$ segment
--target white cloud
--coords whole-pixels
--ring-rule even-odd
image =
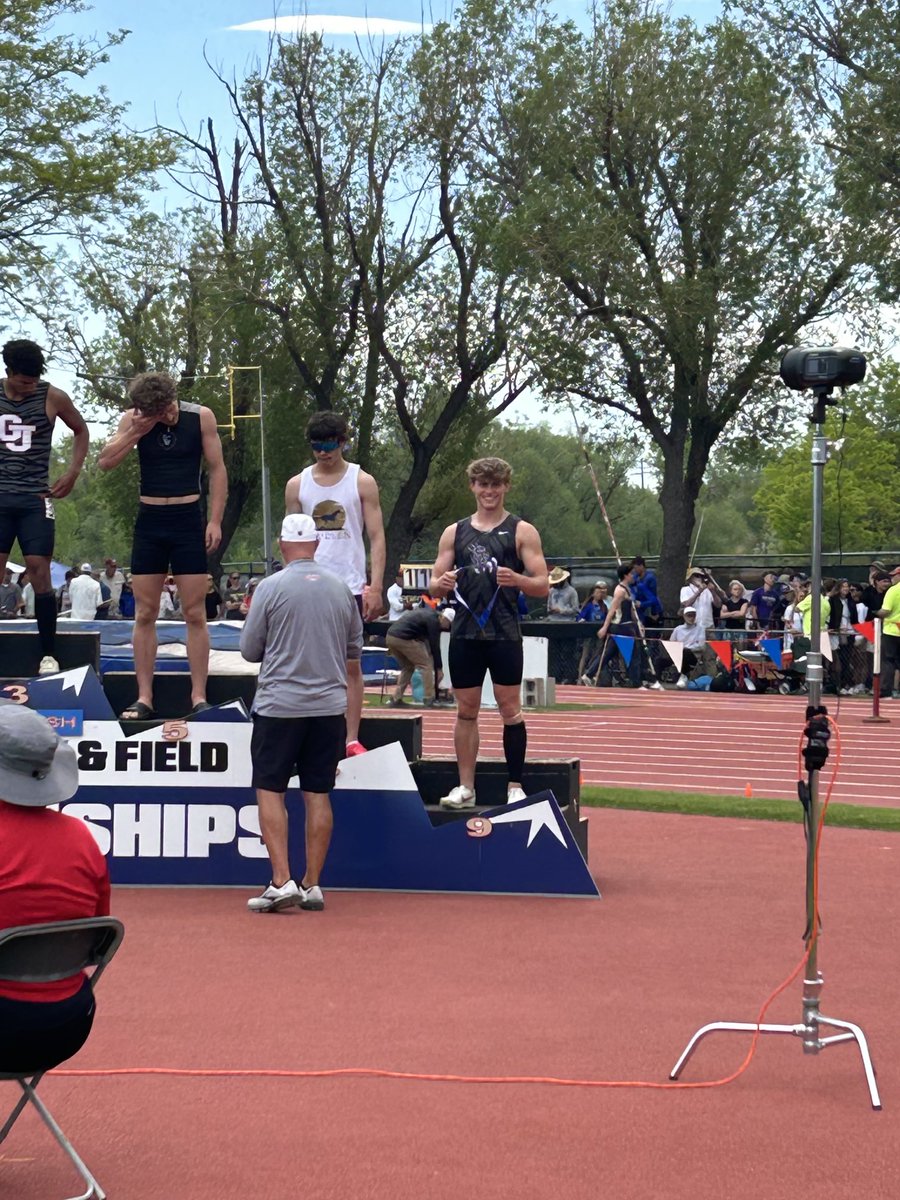
[[[395,36],[428,32],[432,27],[427,24],[382,18],[340,16],[336,15],[300,15],[279,16],[250,22],[229,27],[230,30],[282,34],[301,33],[356,37],[383,36]]]

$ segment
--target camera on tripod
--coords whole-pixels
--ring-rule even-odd
[[[860,351],[843,347],[821,348],[795,347],[785,352],[780,365],[780,376],[785,385],[794,390],[817,389],[830,390],[836,387],[843,387],[862,381],[866,371],[866,358]]]

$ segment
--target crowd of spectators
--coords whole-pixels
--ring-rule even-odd
[[[121,569],[115,559],[107,558],[101,571],[87,561],[65,572],[65,581],[56,591],[58,612],[61,618],[84,621],[134,619],[135,603],[130,571]],[[230,572],[217,584],[213,575],[209,573],[206,600],[206,620],[244,620],[249,609],[254,591],[261,577]],[[8,567],[0,586],[0,620],[34,619],[34,593],[27,568],[17,574]],[[159,605],[158,620],[182,620],[182,614],[177,582],[170,574],[164,582]]]

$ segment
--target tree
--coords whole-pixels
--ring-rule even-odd
[[[819,139],[829,154],[836,156],[839,164],[837,179],[843,201],[851,211],[864,212],[897,232],[900,209],[900,31],[895,0],[768,0],[761,4],[741,4],[748,27],[763,38],[769,52],[793,78],[798,92],[816,119]],[[896,296],[900,287],[900,266],[895,241],[892,253],[871,259],[889,295]]]
[[[82,81],[108,60],[108,51],[124,39],[125,30],[110,35],[107,46],[51,34],[52,24],[60,15],[82,10],[80,0],[5,0],[0,9],[0,107],[4,113],[0,128],[0,295],[9,307],[18,307],[33,291],[39,275],[53,257],[48,248],[59,238],[114,218],[149,184],[149,173],[167,159],[166,141],[158,137],[140,137],[123,129],[123,108],[112,104],[104,88],[84,88]]]
[[[503,195],[513,207],[505,243],[512,262],[544,291],[551,328],[536,341],[547,389],[629,421],[645,432],[661,456],[663,533],[660,560],[661,592],[671,607],[686,567],[697,500],[712,449],[737,415],[770,406],[774,367],[781,351],[812,324],[855,303],[858,265],[873,251],[874,237],[865,222],[838,217],[826,161],[817,153],[789,88],[752,38],[727,19],[701,30],[687,21],[671,21],[649,4],[610,0],[587,35],[547,18],[531,6],[504,6],[501,19],[516,26],[511,37],[488,5],[469,5],[479,21],[503,35],[497,52],[511,80],[497,97],[495,117],[482,130]]]

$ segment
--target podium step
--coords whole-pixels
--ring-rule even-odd
[[[416,713],[404,714],[393,712],[376,715],[369,715],[370,710],[364,709],[360,724],[360,740],[367,750],[373,750],[396,741],[400,743],[407,761],[411,763],[421,758],[423,743],[423,727],[422,716]]]
[[[186,673],[155,673],[154,678],[154,710],[157,718],[166,719],[185,716],[191,708],[191,684],[190,675]],[[210,704],[217,705],[240,699],[249,711],[255,694],[257,679],[255,675],[209,675],[207,687],[207,699]],[[102,681],[104,690],[115,713],[119,713],[135,701],[138,693],[136,675],[132,672],[105,672]]]
[[[39,635],[33,631],[18,631],[14,628],[15,622],[0,622],[0,676],[8,678],[29,678],[37,675],[42,654]],[[61,622],[56,639],[56,657],[62,671],[89,665],[99,674],[100,662],[100,635],[93,632],[66,632],[64,628],[65,622]]]
[[[528,795],[551,789],[561,809],[572,804],[577,812],[580,799],[580,759],[526,760],[522,786]],[[446,795],[459,781],[457,760],[428,756],[411,763],[411,769],[418,788],[426,806],[436,805],[442,795]],[[495,807],[506,803],[508,777],[505,761],[497,759],[479,759],[476,770],[476,792],[480,806]]]

